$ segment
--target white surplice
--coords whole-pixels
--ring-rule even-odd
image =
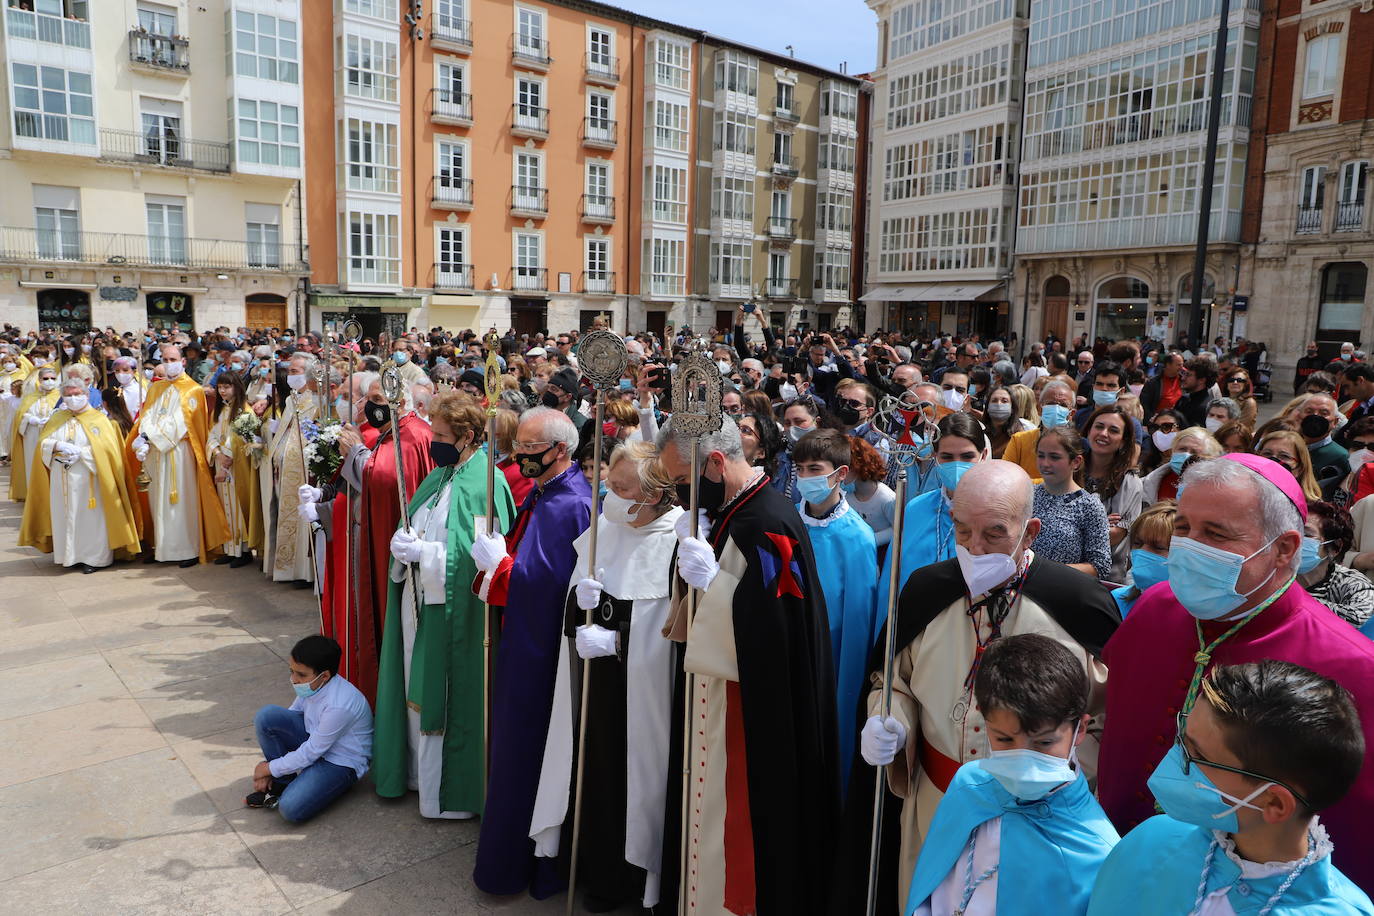
[[[165,387],[156,402],[146,405],[140,428],[150,445],[143,467],[150,479],[148,498],[153,524],[154,557],[159,562],[179,561],[198,557],[200,550],[200,512],[196,457],[190,443],[179,389],[170,385]]]
[[[50,475],[49,493],[54,563],[66,567],[84,564],[94,567],[103,567],[112,564],[113,558],[104,512],[103,499],[96,481],[96,465],[89,439],[83,426],[75,419],[71,419],[39,443],[40,456]],[[55,446],[60,442],[67,442],[79,450],[78,459],[68,466],[55,459]]]
[[[284,412],[271,439],[268,453],[274,496],[270,520],[273,533],[270,551],[265,551],[264,570],[275,581],[315,581],[310,561],[311,525],[299,517],[298,487],[307,481],[303,468],[301,452],[304,440],[299,430],[298,419],[315,420],[319,404],[312,392],[300,392],[288,397]]]

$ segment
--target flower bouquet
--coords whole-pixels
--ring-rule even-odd
[[[342,423],[337,418],[327,418],[320,421],[302,421],[301,432],[304,439],[304,453],[310,476],[319,483],[332,480],[342,464],[343,457],[339,443],[339,436],[343,429]]]
[[[230,423],[230,430],[247,444],[253,458],[260,457],[263,450],[264,444],[261,434],[262,423],[259,417],[251,411],[245,411]]]

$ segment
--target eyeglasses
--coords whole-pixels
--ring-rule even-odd
[[[1176,716],[1176,734],[1175,743],[1179,746],[1183,760],[1182,770],[1185,776],[1189,775],[1192,765],[1204,766],[1232,773],[1275,785],[1281,786],[1287,790],[1306,808],[1311,809],[1312,807],[1305,797],[1285,782],[1241,768],[1217,763],[1191,754],[1184,739],[1186,724],[1189,713],[1181,711]]]
[[[538,441],[524,442],[516,441],[512,442],[512,450],[517,453],[528,453],[542,450],[541,446],[546,448],[552,444],[552,441]]]

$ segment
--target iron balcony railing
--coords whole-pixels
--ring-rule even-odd
[[[583,125],[583,142],[591,145],[614,147],[617,143],[617,122],[613,119],[589,116],[584,118]]]
[[[788,108],[779,107],[775,107],[773,116],[775,121],[792,124],[800,123],[800,114]]]
[[[1364,206],[1363,201],[1357,202],[1347,202],[1339,204],[1337,208],[1335,230],[1339,232],[1344,231],[1357,231],[1363,228],[1363,214]]]
[[[91,49],[90,24],[86,20],[72,19],[11,7],[7,11],[8,34],[10,38],[28,39],[47,43],[87,49]]]
[[[514,110],[512,124],[513,132],[520,135],[528,135],[547,136],[549,131],[548,122],[549,109],[522,104],[517,104]]]
[[[450,290],[474,290],[474,266],[447,262],[435,262],[434,267],[434,288]]]
[[[472,43],[471,24],[470,20],[457,18],[446,14],[435,13],[432,18],[431,37],[434,42],[445,43],[471,49]]]
[[[432,89],[431,94],[431,118],[457,122],[471,123],[473,119],[472,112],[472,97],[470,93],[458,92],[447,89]]]
[[[547,197],[548,193],[546,188],[530,186],[513,185],[511,191],[511,202],[510,209],[513,215],[532,214],[540,216],[547,215],[548,209]]]
[[[794,240],[796,236],[796,225],[797,221],[795,218],[770,216],[767,229],[770,239]]]
[[[446,206],[469,207],[473,206],[473,179],[457,178],[449,176],[440,175],[434,177],[432,203],[438,206]]]
[[[609,295],[615,293],[615,272],[604,270],[588,270],[583,272],[582,281],[582,291],[587,294],[600,294]]]
[[[542,267],[525,267],[517,266],[512,268],[511,274],[512,278],[511,289],[518,291],[548,291],[547,269]]]
[[[34,262],[63,262],[76,264],[148,267],[169,267],[204,270],[281,270],[295,273],[308,270],[308,257],[305,250],[289,244],[267,244],[238,240],[185,238],[173,236],[43,230],[19,227],[2,227],[0,231],[0,260],[11,263]]]
[[[1303,207],[1298,210],[1296,230],[1298,234],[1310,234],[1319,233],[1322,228],[1322,207]]]
[[[771,277],[766,280],[766,287],[767,297],[773,299],[795,299],[798,295],[798,280],[793,278],[775,278]]]
[[[587,194],[582,196],[581,203],[581,213],[584,220],[598,221],[602,220],[611,221],[615,220],[615,198],[611,196]]]
[[[227,143],[192,140],[176,132],[165,131],[145,133],[112,129],[100,129],[101,158],[160,166],[193,169],[216,172],[229,172],[231,168],[231,146]]]
[[[584,69],[587,79],[596,82],[611,84],[618,83],[619,78],[617,57],[591,53],[584,55]]]
[[[132,63],[160,70],[183,73],[190,72],[189,40],[181,37],[160,35],[137,29],[129,31],[129,58]]]
[[[547,68],[551,60],[548,53],[548,44],[547,40],[517,35],[512,53],[512,61],[518,64],[534,65],[541,68]]]
[[[798,170],[791,155],[782,155],[780,156],[775,156],[772,166],[772,174],[777,177],[786,178],[796,178],[798,175]]]

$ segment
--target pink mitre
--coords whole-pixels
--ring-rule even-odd
[[[1270,459],[1254,454],[1236,452],[1223,455],[1219,460],[1230,460],[1240,464],[1255,472],[1280,490],[1296,507],[1301,519],[1305,523],[1308,516],[1307,501],[1301,488],[1292,474],[1285,467]]]

